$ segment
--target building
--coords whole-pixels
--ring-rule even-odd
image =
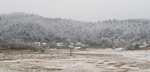
[[[63,42],[59,42],[55,44],[57,45],[55,46],[62,47],[64,46]]]
[[[74,43],[71,43],[67,46],[70,48],[74,48]]]
[[[80,42],[76,42],[75,47],[82,47],[82,43]]]
[[[34,42],[34,45],[40,46],[41,43],[39,42]]]
[[[21,39],[12,39],[13,42],[25,42]]]

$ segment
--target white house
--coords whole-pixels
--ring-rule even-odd
[[[42,45],[46,45],[48,43],[42,43]]]
[[[74,43],[70,43],[71,44],[67,47],[71,48],[74,48]]]
[[[78,47],[82,47],[82,43],[80,42],[76,42],[75,46]]]
[[[64,46],[63,42],[59,42],[55,44],[57,45],[56,46],[62,47],[63,46]]]

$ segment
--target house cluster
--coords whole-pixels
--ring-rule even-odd
[[[99,45],[100,45],[104,48],[108,48],[117,49],[115,48],[119,49],[117,48],[122,48],[126,50],[136,49],[139,48],[143,48],[149,46],[150,46],[150,40],[145,39],[139,40],[134,39],[130,39],[126,38],[128,39],[116,38],[118,39],[112,38],[103,38],[99,40]]]
[[[60,42],[52,42],[48,43],[42,42],[26,42],[27,45],[32,45],[40,47],[47,49],[52,48],[56,48],[61,49],[66,48],[70,48],[83,50],[87,48],[88,46],[88,45],[81,42],[72,43]],[[13,39],[12,42],[23,42],[26,43],[22,40],[20,39]]]
[[[51,48],[59,48],[57,49],[70,48],[84,50],[88,47],[90,47],[88,45],[81,42],[69,43],[70,42],[60,41],[55,41],[47,43],[43,42],[25,42],[27,43],[25,44],[32,45],[48,49]],[[130,46],[131,43],[134,49],[135,46],[139,46],[139,48],[144,48],[142,47],[150,46],[150,40],[136,41],[132,42],[132,40],[130,41],[131,40],[117,39],[110,39],[106,38],[106,39],[99,40],[101,41],[99,43],[103,45],[101,46],[107,46],[105,47],[113,45],[111,46],[114,48],[120,48],[120,47],[124,48]],[[20,42],[18,43],[24,42],[25,43],[22,39],[13,39],[12,42]]]
[[[81,43],[83,42],[75,42],[77,43],[72,43],[68,44],[67,47],[67,48],[71,48],[76,49],[84,50],[89,46],[86,44]],[[58,47],[65,48],[66,46],[65,47],[66,43],[65,45],[63,42],[60,42],[56,43],[57,48]]]
[[[39,46],[41,46],[42,47],[47,45],[47,43],[35,42],[32,44]]]

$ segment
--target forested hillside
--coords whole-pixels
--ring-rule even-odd
[[[33,14],[22,13],[16,12],[17,13],[1,14],[0,15],[0,38],[4,40],[8,41],[12,39],[21,39],[33,41],[38,41],[45,42],[54,40],[59,39],[70,40],[73,42],[77,41],[86,42],[91,42],[95,43],[99,42],[102,38],[110,38],[119,39],[117,38],[126,39],[139,40],[146,39],[150,39],[150,20],[144,19],[136,19],[118,20],[114,19],[112,20],[108,20],[96,22],[86,22],[76,21],[68,19],[54,18],[48,18]]]

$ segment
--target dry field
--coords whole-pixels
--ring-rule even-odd
[[[70,50],[58,50],[60,51],[53,49],[47,50],[46,53],[32,52],[28,51],[12,51],[8,54],[4,53],[0,53],[0,72],[150,72],[150,50],[126,51],[117,51],[109,49],[101,49],[93,48],[95,49],[90,48],[85,51],[73,51],[73,56],[70,56],[69,51]],[[3,52],[8,52],[6,51],[0,51]]]

